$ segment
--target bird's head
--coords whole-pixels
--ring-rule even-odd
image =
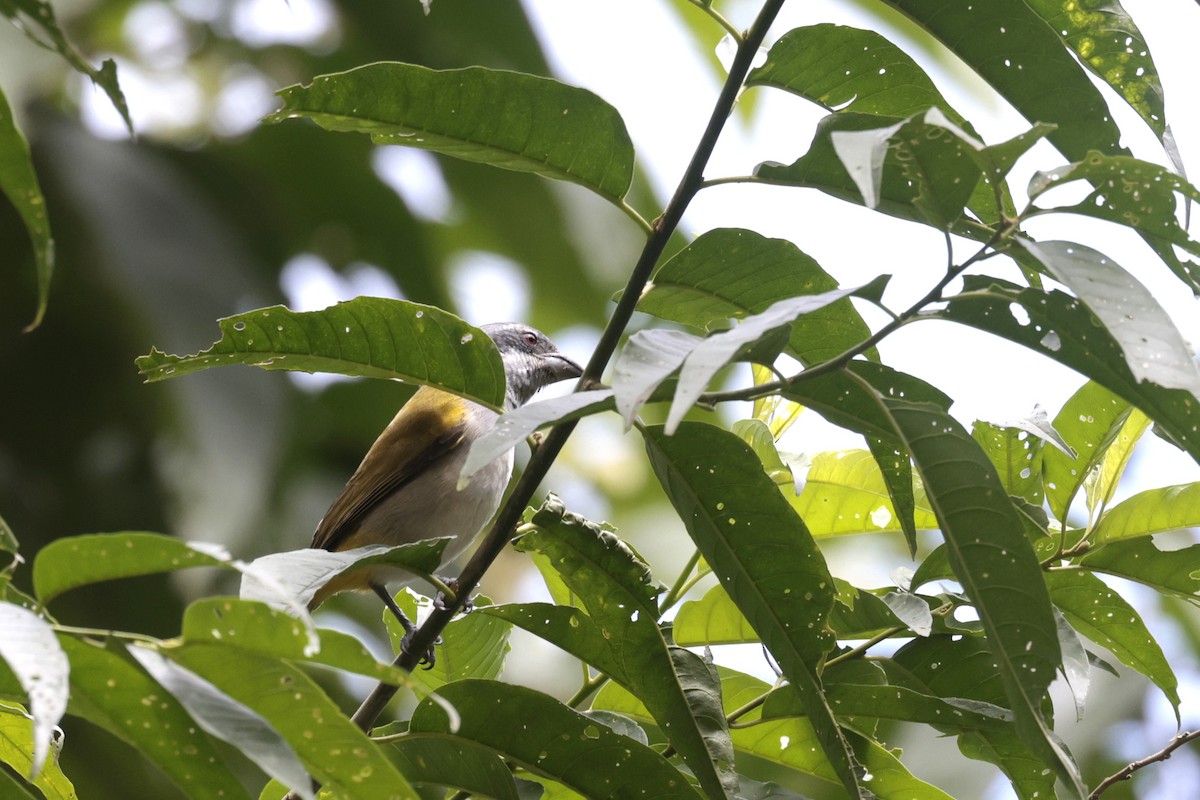
[[[493,323],[482,326],[482,330],[493,340],[502,357],[506,374],[506,408],[510,410],[525,404],[540,388],[559,381],[580,377],[582,369],[577,363],[560,352],[544,333],[527,325],[516,323]]]

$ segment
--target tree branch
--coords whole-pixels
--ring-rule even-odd
[[[1167,760],[1175,750],[1200,737],[1200,729],[1177,734],[1166,747],[1151,755],[1131,763],[1116,773],[1104,779],[1088,796],[1088,800],[1097,800],[1102,793],[1116,784],[1130,779],[1135,772],[1151,764]]]
[[[614,353],[644,287],[690,202],[703,183],[703,173],[760,45],[783,4],[783,0],[767,0],[739,47],[722,90],[689,165],[662,215],[652,223],[650,235],[611,317],[575,390],[597,382]],[[574,421],[557,425],[551,429],[542,445],[533,454],[524,472],[476,551],[459,576],[460,591],[455,602],[442,609],[436,609],[415,632],[407,650],[396,657],[395,665],[411,673],[418,659],[435,641],[509,541],[524,509],[576,425]],[[368,731],[398,689],[380,682],[352,716],[353,722]]]

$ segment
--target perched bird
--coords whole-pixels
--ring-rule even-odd
[[[445,391],[426,386],[418,390],[381,433],[317,527],[310,547],[336,552],[374,544],[393,546],[436,537],[454,537],[443,553],[443,564],[462,554],[496,512],[513,471],[513,451],[476,473],[460,492],[457,481],[471,442],[491,430],[499,414],[488,408]],[[505,411],[522,406],[543,386],[582,375],[580,366],[565,355],[540,331],[518,323],[494,323],[482,327],[501,353],[506,377]],[[411,635],[414,626],[399,609],[385,586],[388,581],[404,579],[405,573],[384,567],[361,569],[335,579],[318,591],[309,605],[311,611],[332,595],[347,590],[374,590]],[[432,666],[432,650],[424,658]]]

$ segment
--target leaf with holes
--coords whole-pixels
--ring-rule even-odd
[[[1096,382],[1088,381],[1070,397],[1054,419],[1054,427],[1076,454],[1073,458],[1053,448],[1043,452],[1043,471],[1046,496],[1051,512],[1062,522],[1074,498],[1094,468],[1102,461],[1107,450],[1117,436],[1131,412],[1130,404]]]
[[[1162,650],[1133,606],[1094,575],[1079,571],[1050,571],[1044,575],[1054,603],[1078,632],[1109,650],[1126,666],[1137,671],[1155,683],[1171,703],[1178,719],[1180,702],[1177,679]]]
[[[1021,344],[1080,372],[1144,411],[1170,439],[1200,461],[1200,402],[1189,391],[1167,388],[1134,379],[1120,346],[1099,320],[1078,300],[1062,292],[1022,288],[994,278],[966,276],[963,292],[950,298],[947,307],[930,316],[958,322]]]
[[[833,580],[821,554],[800,517],[789,506],[750,449],[737,436],[710,425],[686,422],[671,436],[661,427],[646,428],[644,436],[652,467],[694,542],[729,594],[778,661],[784,673],[803,693],[826,758],[852,797],[861,794],[861,768],[848,741],[825,701],[816,669],[835,642],[827,623],[834,596]]]
[[[767,238],[753,231],[734,228],[720,228],[706,232],[661,266],[639,300],[637,310],[707,330],[728,320],[763,312],[774,302],[784,298],[816,294],[837,289],[839,284],[813,259],[787,240]],[[793,322],[787,352],[807,365],[832,358],[865,340],[871,332],[848,299],[840,299]]]
[[[469,680],[446,685],[437,691],[442,703],[427,698],[413,713],[409,730],[417,734],[444,734],[482,746],[528,770],[561,783],[586,797],[633,797],[652,791],[654,797],[694,800],[700,796],[683,775],[664,758],[639,741],[620,734],[552,698],[535,690],[491,681]],[[455,709],[457,719],[449,718],[444,703]]]
[[[1088,540],[1094,545],[1101,545],[1162,532],[1187,529],[1200,526],[1200,482],[1146,490],[1136,494],[1110,509],[1095,526]]]
[[[369,134],[376,143],[410,146],[515,171],[529,172],[582,185],[618,204],[631,186],[634,158],[633,146],[619,113],[594,93],[530,74],[474,67],[443,71],[410,64],[382,62],[315,78],[309,86],[296,85],[279,91],[285,107],[266,118],[269,123],[306,116],[327,130]]]
[[[567,512],[558,499],[551,495],[530,520],[531,526],[516,542],[519,550],[540,552],[548,557],[570,590],[580,598],[588,613],[567,607],[546,607],[544,616],[531,606],[499,607],[494,613],[539,635],[543,635],[627,685],[651,710],[708,794],[722,797],[736,788],[728,730],[716,698],[716,681],[710,666],[697,656],[668,642],[658,625],[657,598],[663,588],[652,580],[648,566],[612,533],[583,518]]]
[[[36,778],[49,754],[53,732],[67,709],[70,666],[68,659],[49,624],[36,614],[22,607],[6,602],[0,602],[0,657],[15,676],[27,700],[33,723],[33,744],[30,770],[25,776],[31,779]]]
[[[439,388],[498,409],[503,405],[505,390],[504,368],[496,347],[484,332],[435,307],[386,298],[360,297],[314,312],[295,312],[282,306],[259,309],[217,321],[224,336],[209,348],[191,356],[166,355],[156,349],[136,360],[140,372],[149,383],[218,366],[245,364],[273,370],[294,370],[399,380]]]
[[[1200,544],[1194,544],[1179,550],[1161,550],[1150,537],[1119,540],[1089,551],[1077,559],[1078,564],[1087,569],[1129,579],[1149,586],[1157,591],[1174,595],[1194,603],[1200,602]]]
[[[981,446],[996,470],[1007,492],[1024,498],[1030,502],[1040,505],[1043,499],[1042,460],[1044,442],[1015,427],[1005,427],[978,420],[972,425],[972,436]]]
[[[788,499],[815,537],[902,530],[878,464],[870,452],[862,450],[820,452],[813,459],[800,494]],[[922,487],[916,487],[914,497],[915,523],[916,529],[935,529],[939,526]]]
[[[954,419],[934,406],[882,399],[880,403],[894,423],[897,434],[910,451],[946,540],[948,561],[978,613],[1022,741],[1080,795],[1084,794],[1076,764],[1052,735],[1039,707],[1061,659],[1055,624],[1037,556],[1025,534],[1022,523],[987,456]]]

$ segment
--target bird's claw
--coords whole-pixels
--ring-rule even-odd
[[[443,611],[450,607],[447,598],[444,592],[439,592],[434,599],[434,607]],[[459,596],[461,591],[459,581],[456,579],[443,579],[443,583],[450,589],[456,599]],[[465,615],[474,610],[472,598],[467,597],[464,601],[460,609],[461,613]]]
[[[436,660],[435,648],[443,643],[443,639],[439,636],[435,641],[420,657],[417,665],[428,671],[434,667]],[[400,645],[401,651],[405,653],[411,653],[410,648],[412,639],[415,632],[415,628],[408,630],[402,639]]]

